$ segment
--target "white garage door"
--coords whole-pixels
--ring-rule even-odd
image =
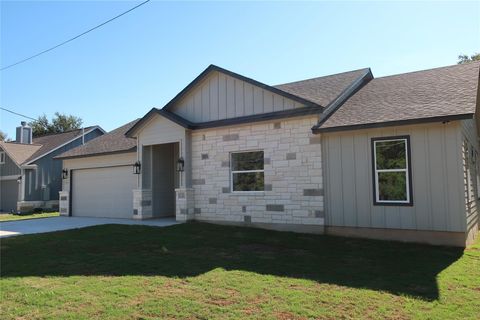
[[[132,218],[133,212],[133,195],[132,191],[136,186],[136,176],[132,172],[131,166],[114,167],[89,169],[74,170],[72,177],[72,216],[98,217],[119,218]]]

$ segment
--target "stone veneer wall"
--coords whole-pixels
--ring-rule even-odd
[[[265,123],[249,124],[226,128],[192,131],[192,182],[194,194],[194,212],[193,219],[210,221],[267,224],[324,226],[324,206],[320,136],[312,134],[311,127],[318,122],[317,115]],[[265,191],[260,193],[232,193],[230,189],[230,153],[237,151],[248,151],[251,150],[264,150]]]

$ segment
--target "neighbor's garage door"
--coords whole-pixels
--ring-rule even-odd
[[[7,212],[16,211],[17,207],[18,191],[19,185],[16,179],[11,180],[6,180],[0,181],[0,212]]]
[[[133,195],[132,191],[136,186],[136,175],[132,174],[131,166],[114,167],[87,169],[73,170],[72,179],[72,216],[98,217],[119,218],[132,218],[133,212]]]

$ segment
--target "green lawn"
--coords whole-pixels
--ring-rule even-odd
[[[107,225],[53,233],[8,238],[1,241],[1,253],[0,306],[3,319],[268,319],[480,319],[480,243],[466,250],[451,248],[289,233],[195,223],[162,228],[139,226]]]
[[[26,215],[16,215],[8,213],[1,213],[0,216],[0,222],[10,221],[21,220],[39,218],[54,217],[59,216],[59,212],[51,212],[47,213],[30,214]]]

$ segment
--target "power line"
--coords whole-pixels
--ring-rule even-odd
[[[30,60],[46,53],[66,44],[88,33],[105,25],[110,22],[111,22],[143,5],[150,1],[151,0],[147,0],[143,2],[124,12],[98,25],[74,37],[60,43],[50,48],[24,59],[17,62],[1,68],[0,71],[3,71],[7,69],[12,67]]]
[[[5,108],[1,107],[0,106],[0,110],[2,110],[19,116],[32,120],[36,121],[38,119],[35,119],[31,117],[21,114]]]

